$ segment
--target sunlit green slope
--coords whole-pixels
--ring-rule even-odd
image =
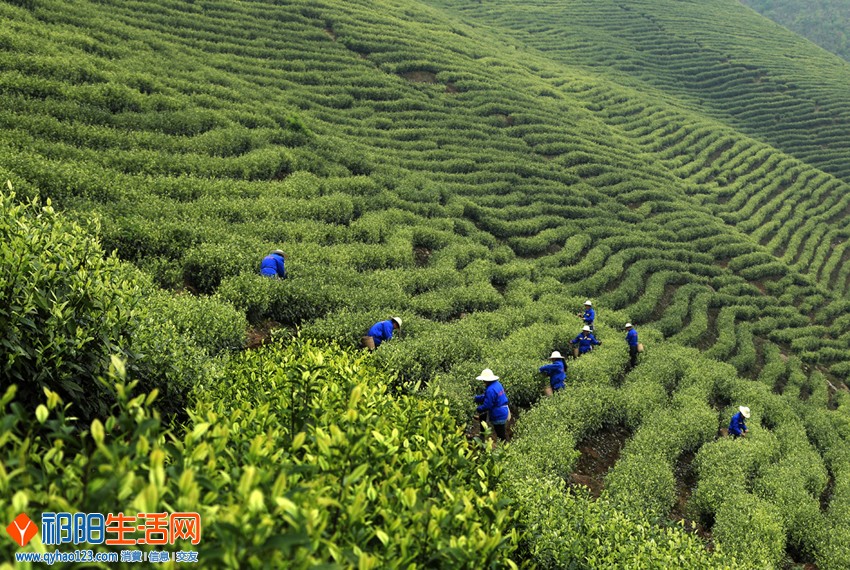
[[[623,424],[636,436],[611,485],[613,503],[631,516],[667,520],[676,494],[675,467],[687,452],[698,453],[700,493],[692,512],[738,555],[761,543],[766,565],[788,558],[838,568],[848,558],[846,512],[850,501],[844,382],[850,370],[848,235],[847,68],[734,3],[634,2],[294,2],[66,2],[34,0],[0,6],[0,173],[23,195],[42,194],[82,221],[98,216],[104,246],[149,272],[162,287],[210,295],[235,305],[251,319],[302,327],[305,335],[355,345],[366,326],[394,312],[405,318],[403,335],[375,355],[408,382],[421,381],[462,420],[469,417],[474,375],[487,365],[503,375],[513,404],[536,410],[518,425],[518,440],[533,446],[552,417],[571,418],[524,468],[531,477],[550,471],[546,457],[561,457],[556,473],[571,473],[576,441],[607,426]],[[574,402],[595,402],[586,408],[563,399],[538,406],[541,359],[577,333],[577,306],[589,296],[598,304],[605,347],[573,368]],[[618,326],[636,321],[662,354],[679,354],[677,361],[657,357],[628,375]],[[729,448],[716,432],[742,399],[756,407],[753,446]],[[590,556],[544,538],[562,531],[548,518],[528,551],[555,566]],[[537,497],[509,488],[533,528],[565,484],[562,477],[547,482]],[[292,279],[279,284],[255,275],[260,257],[277,246],[287,251]],[[672,439],[659,441],[654,417],[693,412],[698,419]],[[754,535],[734,535],[736,499],[748,504]],[[724,496],[719,482],[738,475],[750,482]],[[658,482],[632,494],[633,480]]]
[[[840,375],[850,368],[843,328],[834,321],[844,311],[818,283],[842,295],[850,283],[844,256],[847,231],[842,222],[848,198],[845,183],[679,105],[662,92],[621,87],[599,73],[558,63],[455,22],[448,16],[421,6],[388,5],[380,17],[359,5],[158,5],[141,18],[140,6],[81,4],[71,8],[36,2],[33,13],[16,9],[5,31],[4,168],[21,190],[31,184],[74,210],[101,212],[106,246],[149,269],[166,287],[186,285],[210,293],[225,279],[223,294],[244,304],[247,286],[234,277],[255,263],[258,252],[283,241],[308,284],[328,280],[327,263],[348,292],[307,286],[281,305],[276,318],[294,323],[331,313],[344,304],[366,310],[409,307],[426,318],[446,320],[468,311],[501,307],[508,284],[520,277],[556,278],[567,293],[598,296],[609,308],[629,308],[635,320],[658,320],[663,331],[727,357],[750,351],[753,334],[788,345],[809,361],[831,366]],[[486,250],[494,266],[466,279],[430,279],[420,266],[461,268]],[[748,323],[744,331],[716,324]]]
[[[846,158],[850,147],[850,136],[844,126],[850,117],[850,103],[845,95],[850,87],[850,63],[827,54],[799,36],[762,17],[734,0],[712,0],[705,2],[684,2],[675,0],[589,1],[552,2],[543,0],[527,2],[436,0],[429,3],[448,6],[468,21],[506,32],[517,41],[539,50],[564,65],[587,69],[639,88],[655,87],[680,100],[683,104],[703,112],[830,173],[848,179],[850,171]]]

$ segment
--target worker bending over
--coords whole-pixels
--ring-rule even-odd
[[[283,251],[279,250],[274,250],[262,260],[260,271],[261,275],[273,278],[286,279],[287,275],[285,267],[285,255]]]
[[[374,350],[382,344],[382,342],[387,341],[393,338],[393,334],[396,329],[400,329],[402,322],[401,317],[392,317],[391,319],[384,321],[377,322],[371,327],[363,338],[363,345],[370,350]]]

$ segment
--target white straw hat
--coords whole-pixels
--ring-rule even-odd
[[[633,324],[629,322],[624,325],[624,328],[632,328]]]
[[[559,351],[553,351],[549,358],[551,360],[558,359],[562,359],[564,358]]]
[[[740,405],[739,410],[746,419],[750,419],[750,409],[745,406],[741,406]]]
[[[285,254],[282,250],[276,249],[271,252],[271,254],[283,256],[285,256]]]
[[[591,330],[590,326],[588,325],[584,325],[582,329],[583,332],[590,332]]]
[[[475,380],[486,381],[495,381],[499,379],[499,377],[494,375],[491,369],[488,368],[483,370],[481,374]]]
[[[591,306],[592,306],[592,302],[590,300],[586,300],[584,304],[584,305]]]
[[[402,326],[402,319],[399,317],[393,317],[390,319],[394,321],[398,324],[399,328]]]

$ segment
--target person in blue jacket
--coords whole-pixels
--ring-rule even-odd
[[[549,376],[551,389],[554,392],[564,388],[566,377],[566,366],[564,357],[558,351],[554,351],[549,358],[553,363],[539,367],[539,372]]]
[[[625,339],[629,347],[630,357],[630,365],[633,369],[637,364],[638,346],[638,336],[637,332],[633,327],[632,323],[626,323],[624,327],[627,332]]]
[[[392,339],[394,331],[401,328],[402,322],[401,317],[392,317],[391,319],[375,323],[367,332],[367,338],[371,337],[374,347],[366,346],[371,349],[379,347],[382,342]]]
[[[585,325],[582,329],[582,332],[569,343],[574,344],[578,344],[579,354],[581,355],[591,351],[594,346],[603,344],[599,341],[598,341],[592,333],[589,325]]]
[[[261,275],[273,278],[287,279],[287,275],[285,267],[285,255],[283,251],[279,250],[274,250],[262,260],[260,271]]]
[[[745,406],[740,406],[737,413],[733,415],[729,425],[728,432],[729,435],[736,439],[744,436],[748,433],[748,429],[745,423],[745,419],[750,419],[750,409]]]
[[[475,402],[480,404],[477,408],[477,414],[489,424],[493,426],[495,432],[500,439],[506,440],[506,424],[510,416],[509,403],[504,388],[490,368],[483,370],[476,380],[486,382],[484,393],[474,397]]]
[[[592,303],[590,300],[586,300],[584,304],[585,310],[583,314],[578,315],[590,329],[591,332],[595,332],[594,330],[595,312],[592,307]]]

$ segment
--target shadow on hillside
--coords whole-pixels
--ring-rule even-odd
[[[571,483],[575,486],[579,485],[586,486],[594,498],[598,498],[604,488],[604,479],[611,467],[616,463],[625,444],[631,433],[627,428],[621,425],[608,427],[593,433],[581,440],[576,447],[581,453],[571,478]]]
[[[674,473],[676,481],[676,501],[670,513],[670,519],[676,522],[682,521],[684,524],[683,528],[687,531],[692,532],[708,540],[712,534],[696,519],[690,518],[688,511],[688,502],[692,493],[698,482],[698,477],[692,464],[695,457],[695,452],[686,452],[681,455],[674,466]],[[726,435],[725,428],[722,432],[721,437]]]

